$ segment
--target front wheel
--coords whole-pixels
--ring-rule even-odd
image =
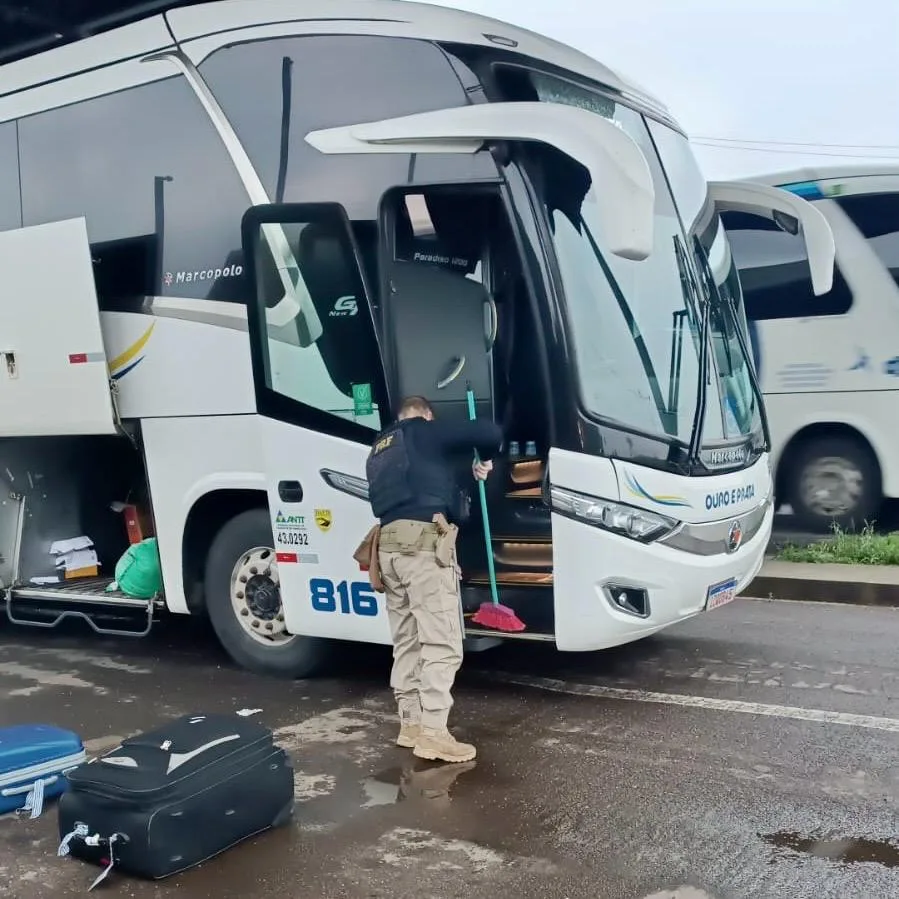
[[[205,578],[206,605],[212,625],[220,642],[235,662],[256,673],[292,678],[309,676],[319,667],[326,655],[327,640],[286,633],[274,543],[268,514],[265,509],[251,509],[236,516],[224,525],[214,539],[207,556]]]
[[[882,499],[879,466],[870,448],[859,440],[844,436],[831,436],[812,440],[800,447],[791,467],[791,482],[790,497],[794,512],[802,525],[816,532],[826,532],[834,523],[844,530],[861,526],[876,514]]]

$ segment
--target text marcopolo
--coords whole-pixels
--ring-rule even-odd
[[[176,283],[188,283],[240,276],[243,272],[243,267],[238,264],[220,268],[190,271],[166,272],[163,279],[166,286]]]

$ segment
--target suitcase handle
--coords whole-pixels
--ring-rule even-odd
[[[42,778],[29,784],[7,788],[0,790],[0,796],[6,797],[30,793],[36,787],[38,783],[42,783],[45,787],[53,784],[58,781],[59,777],[55,775],[47,778]]]
[[[0,790],[0,795],[5,797],[26,794],[25,806],[16,810],[17,816],[29,812],[31,820],[39,817],[43,810],[45,787],[53,784],[59,779],[59,775],[53,775],[47,778],[39,778],[32,783]]]

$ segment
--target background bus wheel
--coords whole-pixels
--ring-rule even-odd
[[[252,509],[236,516],[224,525],[213,541],[206,562],[205,587],[207,609],[214,629],[225,650],[241,666],[258,673],[286,677],[304,677],[314,672],[325,656],[324,640],[285,633],[278,573],[268,512],[263,509]]]
[[[847,436],[833,436],[813,440],[799,447],[791,467],[791,505],[802,526],[816,532],[829,532],[834,522],[843,530],[859,529],[876,514],[882,499],[879,467],[873,453],[862,441]]]

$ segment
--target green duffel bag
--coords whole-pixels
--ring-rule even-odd
[[[129,547],[116,564],[115,577],[118,590],[129,596],[144,599],[150,599],[162,592],[161,568],[156,537],[151,537]]]

